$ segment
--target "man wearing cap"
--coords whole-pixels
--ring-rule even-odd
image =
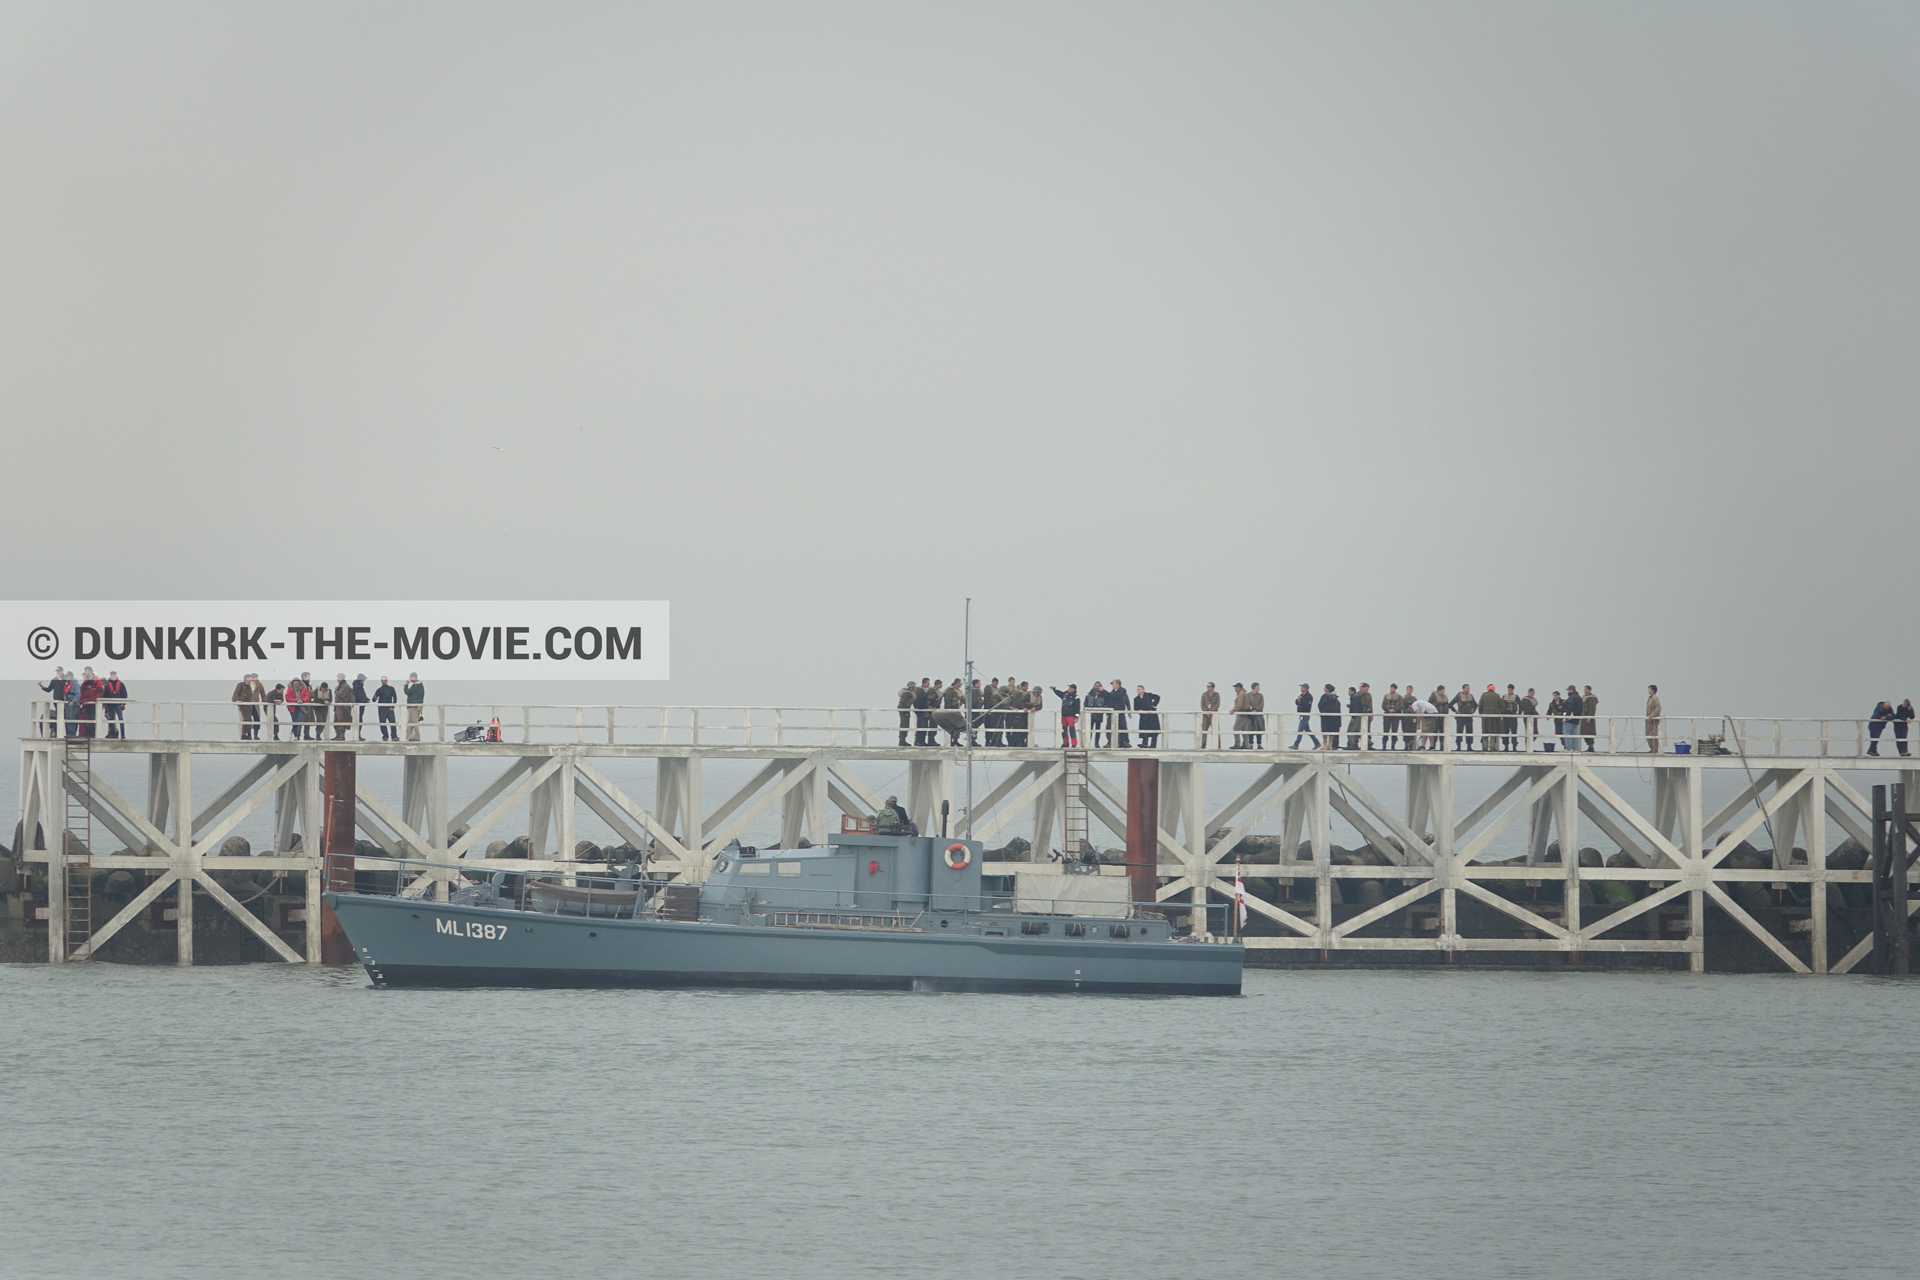
[[[1299,714],[1298,718],[1296,736],[1292,744],[1292,749],[1298,749],[1303,738],[1312,737],[1316,749],[1321,745],[1319,737],[1311,733],[1311,715],[1314,705],[1314,700],[1308,684],[1303,682],[1299,687],[1300,691],[1296,698],[1295,707]]]
[[[1221,695],[1217,690],[1214,682],[1209,681],[1200,699],[1201,716],[1196,750],[1206,750],[1210,734],[1217,744],[1219,736],[1214,731],[1214,714],[1221,709]]]
[[[1366,750],[1372,751],[1371,722],[1374,706],[1369,684],[1363,681],[1350,697],[1349,706],[1351,717],[1349,724],[1349,750],[1359,750],[1364,739]]]
[[[1383,732],[1382,749],[1389,751],[1396,750],[1397,734],[1400,723],[1400,712],[1405,708],[1406,700],[1400,693],[1398,683],[1391,683],[1387,694],[1382,697],[1381,704]]]
[[[351,691],[355,705],[354,710],[356,733],[356,740],[364,740],[364,715],[366,706],[370,700],[366,687],[367,675],[361,672],[351,684]]]
[[[1251,749],[1264,750],[1264,731],[1266,727],[1264,695],[1261,691],[1260,683],[1256,681],[1251,684],[1247,695],[1250,724],[1254,732],[1249,743]]]
[[[1234,700],[1231,706],[1231,712],[1234,717],[1234,739],[1230,749],[1246,749],[1251,717],[1247,715],[1248,703],[1248,696],[1243,682],[1235,682],[1233,686],[1234,692]]]
[[[1449,704],[1456,715],[1454,742],[1455,750],[1472,750],[1473,740],[1474,717],[1478,704],[1469,684],[1464,683]]]

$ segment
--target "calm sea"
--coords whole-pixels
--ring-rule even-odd
[[[1916,1269],[1911,1121],[1920,1111],[1920,981],[1686,975],[1249,972],[1245,997],[1229,1000],[814,993],[395,992],[370,990],[361,972],[274,966],[174,970],[0,965],[0,1062],[6,1084],[0,1275],[39,1277],[727,1276],[1154,1277],[1912,1276]]]

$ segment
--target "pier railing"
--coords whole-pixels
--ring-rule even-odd
[[[393,720],[382,723],[377,704],[309,704],[297,710],[278,703],[132,700],[81,706],[40,699],[29,702],[26,736],[156,740],[365,741],[779,748],[946,748],[969,742],[968,717],[964,711],[873,708],[450,703],[396,708]],[[1592,717],[1342,714],[1335,730],[1320,713],[1084,710],[1069,727],[1054,708],[1027,712],[973,712],[971,740],[977,751],[1057,750],[1069,744],[1087,750],[1220,751],[1350,751],[1380,755],[1395,751],[1741,755],[1753,758],[1850,758],[1907,752],[1906,722],[1845,718],[1665,716],[1651,723],[1642,715]]]

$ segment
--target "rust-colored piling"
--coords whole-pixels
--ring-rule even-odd
[[[326,860],[328,890],[351,893],[354,886],[355,811],[356,799],[356,754],[344,751],[328,751],[323,755],[321,851]],[[330,966],[354,963],[353,947],[332,909],[321,901],[321,962]]]
[[[1156,900],[1159,826],[1158,815],[1160,763],[1157,759],[1134,758],[1128,761],[1127,865],[1130,882],[1130,897],[1137,903],[1152,903]]]

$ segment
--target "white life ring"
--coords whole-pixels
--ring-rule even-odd
[[[956,871],[965,869],[970,863],[970,851],[964,843],[955,842],[948,845],[944,853],[945,864],[951,869]]]

